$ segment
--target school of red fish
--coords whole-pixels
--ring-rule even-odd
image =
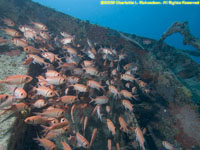
[[[95,141],[95,137],[98,136],[98,128],[90,125],[95,118],[98,124],[106,125],[108,133],[114,137],[120,133],[130,134],[130,131],[134,131],[137,141],[142,149],[145,150],[145,142],[142,130],[138,127],[131,127],[127,124],[128,120],[124,120],[123,113],[117,113],[118,109],[132,113],[134,110],[133,104],[138,98],[137,91],[138,87],[146,93],[150,92],[146,83],[135,76],[138,69],[137,65],[131,62],[124,65],[122,62],[128,57],[122,51],[96,45],[87,39],[84,46],[75,43],[76,36],[60,30],[60,35],[54,35],[48,31],[48,27],[44,24],[39,22],[31,22],[27,25],[22,25],[16,27],[15,22],[10,19],[6,18],[2,20],[5,26],[2,30],[12,38],[7,40],[0,37],[0,42],[8,43],[12,43],[17,47],[23,49],[26,54],[27,58],[24,62],[24,65],[36,64],[41,66],[43,72],[38,72],[38,77],[32,77],[28,75],[16,75],[10,76],[1,81],[0,84],[7,84],[14,85],[25,84],[30,84],[31,90],[27,92],[25,89],[16,87],[13,91],[13,95],[0,95],[0,109],[3,110],[2,115],[9,111],[14,113],[18,113],[27,110],[31,110],[32,116],[26,117],[24,121],[27,125],[40,126],[44,129],[35,140],[43,147],[47,150],[55,150],[58,148],[53,140],[64,134],[70,135],[65,141],[60,141],[64,150],[71,150],[72,148],[81,147],[89,150]],[[112,138],[107,138],[107,146],[108,150],[112,150],[112,145],[115,145],[116,149],[120,150],[120,143]],[[87,128],[93,128],[90,140],[85,137]],[[165,142],[163,145],[171,146]]]

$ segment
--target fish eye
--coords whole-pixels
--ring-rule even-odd
[[[50,94],[51,95],[53,95],[52,91]]]
[[[63,110],[61,114],[64,114],[64,112]]]
[[[23,94],[25,93],[21,93],[21,96],[25,95]]]
[[[7,96],[9,95],[5,96],[6,100],[9,96]]]
[[[65,118],[63,118],[62,117],[61,122],[64,122],[65,120]]]

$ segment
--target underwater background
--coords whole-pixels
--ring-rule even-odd
[[[173,22],[178,21],[188,21],[190,30],[193,35],[200,38],[200,32],[199,28],[200,24],[200,5],[174,5],[176,6],[168,5],[101,5],[99,0],[58,0],[60,1],[54,0],[32,0],[39,3],[43,5],[54,9],[80,19],[83,20],[89,20],[93,24],[97,24],[102,26],[107,27],[120,31],[128,33],[146,37],[158,40],[161,36],[169,27]],[[187,46],[183,45],[183,40],[182,36],[178,34],[174,34],[166,40],[167,43],[177,48],[186,49],[190,49],[194,50],[193,46]]]
[[[80,1],[46,0],[37,0],[41,5],[30,0],[0,0],[0,81],[0,150],[42,150],[51,145],[50,150],[63,149],[61,142],[66,142],[75,150],[88,149],[88,142],[92,143],[89,149],[102,150],[110,149],[123,150],[164,150],[168,149],[185,150],[200,150],[200,144],[200,70],[199,59],[200,55],[199,26],[199,6],[100,6],[99,1],[91,0]],[[26,98],[22,97],[14,91],[19,88],[28,94]],[[45,126],[32,120],[41,115],[45,122]],[[33,80],[20,80],[26,75]],[[44,120],[52,115],[55,120]],[[66,96],[72,96],[73,100],[69,102]],[[19,105],[26,106],[26,108],[18,110]],[[20,81],[20,85],[8,85]],[[54,78],[49,77],[48,74],[55,74]],[[191,45],[183,46],[183,38],[185,43]],[[16,25],[9,25],[12,21]],[[15,77],[20,79],[15,81]]]

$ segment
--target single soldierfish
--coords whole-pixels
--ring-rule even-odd
[[[88,80],[87,82],[87,86],[92,87],[90,88],[94,88],[98,90],[103,89],[101,90],[105,91],[103,85],[102,87],[100,83],[93,80]]]
[[[126,99],[122,100],[122,103],[125,108],[126,109],[127,109],[132,112],[133,112],[133,106],[130,102],[129,100],[124,100]]]
[[[56,93],[55,91],[50,89],[51,88],[46,87],[38,86],[38,88],[34,87],[33,90],[37,92],[36,93],[37,95],[41,95],[45,97],[53,97],[57,94]]]
[[[77,132],[76,135],[76,139],[78,147],[80,147],[89,148],[90,146],[90,145],[87,139],[81,135],[81,134]]]
[[[0,115],[2,115],[6,113],[7,111],[11,111],[15,113],[16,112],[20,112],[20,111],[28,109],[29,107],[27,104],[23,103],[17,103],[19,104],[15,104],[11,106],[12,107],[5,109],[1,109],[4,110]]]
[[[83,92],[87,92],[88,91],[88,87],[82,84],[76,84],[72,85],[76,91]]]
[[[112,148],[112,143],[111,139],[108,139],[107,143],[108,145],[108,150],[111,150]]]
[[[43,99],[39,99],[37,100],[31,105],[35,108],[40,108],[44,107],[49,103]]]
[[[8,18],[4,18],[3,20],[2,18],[3,23],[7,25],[7,26],[14,27],[15,25],[14,21]]]
[[[9,35],[13,37],[20,37],[21,36],[19,32],[14,29],[9,28],[6,28],[2,30],[7,33]]]
[[[46,149],[44,150],[57,150],[57,148],[55,144],[51,141],[45,138],[37,138],[33,139],[40,142],[40,146],[42,146]]]
[[[98,96],[100,97],[96,97],[94,100],[92,97],[90,103],[95,102],[95,104],[104,104],[108,103],[109,98],[105,96]]]
[[[120,126],[120,130],[121,130],[126,133],[128,134],[128,130],[127,125],[124,119],[120,116],[119,115],[118,121],[119,119]]]
[[[51,121],[46,118],[39,115],[37,116],[32,116],[25,119],[24,122],[28,124],[37,125],[45,125]]]
[[[13,95],[17,98],[15,99],[20,99],[21,100],[27,97],[27,95],[26,91],[22,88],[15,88],[14,90],[14,94]]]
[[[62,144],[63,148],[63,150],[71,150],[73,149],[69,146],[70,145],[65,142],[61,142],[63,141],[59,142]]]
[[[22,40],[18,38],[12,38],[11,41],[14,45],[21,47],[23,47],[23,48],[28,46],[28,43],[27,42]]]
[[[39,29],[44,31],[48,30],[47,26],[42,23],[36,22],[32,22],[32,25],[33,23],[35,27]]]
[[[97,128],[94,128],[92,134],[90,142],[90,146],[91,146],[96,136],[97,132]]]
[[[41,52],[41,50],[39,50],[31,46],[28,46],[24,48],[24,51],[28,54],[40,54]]]
[[[20,84],[27,83],[31,81],[32,81],[33,78],[31,76],[25,75],[12,75],[14,76],[10,76],[5,79],[1,81],[0,80],[0,84],[3,83],[10,84],[11,85],[16,84]]]
[[[60,101],[65,104],[71,104],[75,103],[78,99],[78,97],[76,96],[71,95],[68,95],[60,97],[57,101]]]
[[[115,136],[116,131],[115,133],[115,127],[113,123],[110,119],[106,119],[107,126],[110,132],[111,131],[113,136],[114,134]]]
[[[56,108],[49,110],[45,110],[41,113],[35,113],[35,114],[47,117],[59,118],[64,116],[65,115],[65,111],[63,109],[57,108]]]
[[[46,78],[49,77],[60,76],[60,73],[54,70],[48,70],[45,74]]]
[[[141,148],[142,146],[142,150],[145,150],[144,144],[145,140],[142,132],[140,128],[138,127],[136,127],[135,131],[136,137],[136,141],[138,141],[140,145]]]

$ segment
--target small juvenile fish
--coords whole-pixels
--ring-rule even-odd
[[[90,145],[86,138],[81,135],[81,134],[77,132],[76,135],[76,139],[78,147],[80,147],[89,148],[90,146]]]
[[[113,136],[114,134],[115,136],[116,131],[115,133],[115,127],[113,123],[110,119],[106,119],[107,125],[107,126],[110,132],[111,130]]]
[[[20,84],[27,83],[31,82],[33,78],[31,76],[25,75],[12,75],[14,76],[10,76],[5,79],[1,81],[0,80],[0,84],[3,83],[10,84],[11,85],[16,84]]]
[[[33,140],[39,141],[41,146],[42,146],[46,149],[44,150],[57,150],[57,148],[55,144],[51,141],[47,139],[43,138],[36,138]]]

